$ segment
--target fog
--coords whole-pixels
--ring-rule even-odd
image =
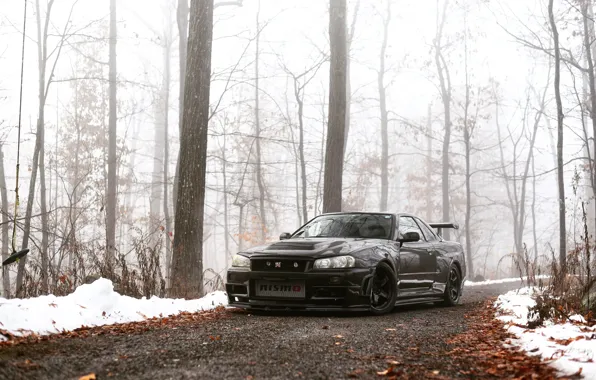
[[[468,277],[503,278],[517,275],[515,258],[525,251],[544,266],[559,252],[559,209],[557,173],[557,112],[554,89],[554,64],[546,1],[491,1],[349,0],[346,28],[349,39],[349,126],[343,166],[342,210],[411,212],[430,222],[443,221],[442,160],[445,125],[445,95],[440,81],[448,85],[451,134],[448,146],[449,220],[461,226],[448,238],[461,242],[472,257],[473,272]],[[223,276],[234,253],[292,231],[323,211],[323,176],[329,102],[329,1],[215,0],[203,246],[203,267],[209,280]],[[28,295],[40,293],[41,251],[48,250],[50,279],[56,293],[62,284],[81,283],[86,277],[104,274],[101,263],[106,247],[106,207],[107,203],[109,2],[85,0],[39,1],[39,16],[34,1],[28,2],[22,94],[20,170],[16,246],[22,247],[39,112],[39,75],[37,18],[48,21],[44,137],[46,212],[42,210],[40,176],[36,180],[25,280]],[[177,0],[117,0],[117,153],[116,252],[131,270],[168,279],[170,244],[174,231],[174,183],[180,139],[180,60]],[[572,250],[585,236],[582,208],[584,202],[589,236],[595,229],[592,173],[594,152],[589,79],[580,6],[573,2],[554,2],[562,52],[560,85],[563,109],[563,153],[566,209],[567,249]],[[0,136],[8,203],[2,205],[3,225],[10,225],[9,235],[2,235],[4,257],[10,254],[14,213],[24,1],[3,0],[0,9]],[[382,96],[386,107],[387,145],[387,175],[383,174]],[[141,258],[138,252],[153,252],[159,256],[159,273]],[[11,279],[9,295],[15,292],[16,265],[3,272]],[[388,29],[383,70],[380,66],[386,24]],[[387,178],[387,203],[382,207],[383,177]],[[466,134],[469,138],[469,171],[466,175]],[[469,207],[467,211],[466,177],[470,185]],[[594,36],[592,17],[587,30]],[[210,281],[206,287],[218,287],[217,281]],[[255,67],[258,53],[258,85]]]

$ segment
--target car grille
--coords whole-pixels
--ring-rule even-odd
[[[251,259],[251,270],[256,271],[284,272],[305,272],[308,260],[300,259],[292,259],[282,258],[284,259],[276,258],[259,259]]]

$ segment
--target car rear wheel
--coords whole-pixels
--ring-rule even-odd
[[[371,301],[371,312],[376,315],[380,315],[388,313],[394,308],[397,297],[397,279],[395,274],[391,267],[386,263],[383,262],[378,264],[372,280]]]
[[[458,304],[460,300],[461,296],[461,276],[459,270],[455,265],[451,265],[448,276],[444,295],[444,299],[442,304],[446,306],[454,306]]]

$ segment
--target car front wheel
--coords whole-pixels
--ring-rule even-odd
[[[371,301],[371,312],[376,315],[381,315],[390,312],[395,306],[397,295],[397,279],[395,274],[391,267],[386,263],[383,262],[378,264],[372,280]]]

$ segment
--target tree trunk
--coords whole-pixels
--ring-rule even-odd
[[[222,159],[223,190],[224,204],[224,238],[225,260],[224,264],[226,269],[228,268],[229,264],[230,249],[229,248],[229,207],[228,203],[227,162],[227,156],[226,152],[227,144],[227,135],[224,127],[223,136]]]
[[[351,61],[350,57],[351,47],[353,41],[360,3],[360,0],[357,0],[354,10],[354,12],[349,32],[346,43],[346,102],[345,123],[344,148],[344,160],[345,158],[345,149],[347,149],[347,145],[349,136],[350,125],[351,95]]]
[[[260,135],[261,131],[260,120],[260,112],[259,99],[260,95],[259,78],[260,40],[260,26],[259,22],[260,6],[260,2],[259,0],[256,18],[256,37],[255,44],[256,48],[255,55],[255,107],[254,111],[255,123],[255,141],[256,153],[255,160],[257,185],[259,190],[259,203],[260,225],[259,234],[260,232],[260,242],[262,243],[266,240],[267,222],[267,218],[265,208],[265,188],[262,170],[261,159],[261,144]]]
[[[342,203],[342,184],[344,141],[346,116],[346,64],[347,60],[346,43],[346,0],[330,0],[330,47],[331,51],[330,60],[330,83],[329,116],[325,162],[324,183],[323,212],[332,212],[341,211]]]
[[[391,17],[391,0],[387,0],[387,6],[386,13],[383,20],[384,27],[383,30],[383,38],[380,53],[380,65],[377,79],[378,81],[378,86],[380,107],[381,135],[381,144],[382,148],[381,155],[381,195],[379,211],[383,212],[387,211],[388,201],[388,182],[389,178],[388,169],[388,160],[389,156],[388,149],[388,118],[386,100],[386,90],[384,82],[385,68],[385,58],[388,39],[389,24]]]
[[[534,251],[534,255],[533,260],[536,266],[538,262],[538,248],[537,235],[536,212],[536,182],[535,159],[535,155],[533,151],[531,157],[532,161],[531,166],[532,164],[532,201],[531,206],[532,226],[532,230]]]
[[[203,245],[203,227],[207,149],[209,110],[209,101],[214,4],[212,0],[204,1],[193,1],[190,10],[190,21],[189,48],[187,66],[192,69],[187,71],[184,98],[184,111],[180,150],[180,183],[175,214],[175,226],[172,280],[172,296],[194,298],[202,295],[203,283],[203,263],[202,259]]]
[[[46,83],[47,47],[48,27],[52,8],[54,0],[49,1],[47,5],[45,23],[42,31],[40,7],[39,0],[36,0],[37,43],[38,61],[38,115],[36,133],[36,140],[33,157],[28,199],[25,218],[22,249],[27,249],[31,231],[31,220],[36,189],[37,172],[40,162],[40,157],[43,153],[44,136],[43,132],[44,128],[44,114],[46,95]],[[16,283],[16,293],[17,297],[23,296],[24,289],[22,289],[25,266],[27,259],[26,255],[23,259],[19,260]],[[40,252],[42,264],[47,264],[47,250]],[[47,281],[47,270],[45,275],[42,272],[42,284]],[[43,185],[43,191],[45,191],[45,182]],[[45,202],[45,196],[41,203]]]
[[[594,71],[595,70],[593,58],[594,19],[593,18],[592,2],[587,0],[582,0],[581,5],[581,9],[583,24],[583,40],[584,50],[588,67],[588,83],[590,95],[590,107],[589,112],[592,123],[592,136],[596,137],[596,82]],[[596,197],[596,181],[594,174],[596,167],[594,160],[590,160],[589,164],[590,168],[590,174],[592,192]],[[592,139],[593,146],[592,152],[596,157],[596,138]],[[587,140],[585,144],[589,144]]]
[[[319,201],[322,197],[321,186],[322,175],[324,167],[323,167],[325,159],[325,139],[326,117],[326,113],[325,111],[326,107],[325,100],[325,96],[323,93],[323,100],[321,103],[322,127],[322,135],[320,149],[320,161],[321,167],[318,173],[317,185],[316,188],[315,209],[315,213],[320,214]]]
[[[9,218],[8,195],[4,163],[4,157],[2,144],[0,144],[0,194],[1,206],[0,211],[2,215],[1,237],[2,243],[1,250],[2,248],[2,260],[4,260],[10,255],[9,248]],[[10,274],[8,265],[2,268],[3,283],[3,292],[2,296],[5,298],[10,298]]]
[[[305,161],[304,146],[304,122],[303,117],[304,109],[303,94],[301,94],[299,86],[298,79],[294,76],[294,92],[298,107],[299,135],[299,143],[298,148],[300,169],[301,187],[302,220],[306,223],[308,221],[307,194],[306,159]]]
[[[170,28],[164,52],[164,97],[163,101],[164,113],[164,129],[163,172],[163,204],[165,223],[165,230],[166,234],[165,243],[166,250],[165,267],[166,287],[169,288],[170,283],[171,261],[171,245],[170,234],[172,230],[169,206],[169,119],[169,105],[171,75],[170,56],[172,43],[171,38],[171,30]]]
[[[106,219],[106,263],[111,270],[114,261],[116,250],[115,233],[116,229],[117,185],[117,154],[116,150],[117,124],[117,88],[116,77],[117,73],[116,50],[117,37],[116,16],[116,0],[110,0],[110,9],[109,64],[109,98],[108,143],[108,165]]]
[[[559,258],[561,270],[565,274],[567,269],[566,264],[566,215],[564,179],[563,152],[563,110],[560,89],[560,55],[559,36],[554,16],[553,7],[553,0],[549,0],[548,7],[548,12],[550,24],[553,36],[555,65],[554,82],[554,86],[557,109],[557,169],[559,204]]]
[[[439,25],[437,25],[437,34],[435,38],[435,63],[439,77],[441,96],[444,108],[444,130],[442,156],[442,217],[445,222],[449,221],[450,217],[449,182],[449,148],[451,136],[451,85],[449,71],[442,53],[442,49],[441,40],[443,28],[446,18],[446,12],[449,1],[445,0],[441,20]],[[443,232],[443,236],[445,240],[450,240],[450,230],[446,228]]]
[[[49,289],[48,284],[49,262],[48,254],[49,244],[49,229],[47,203],[46,179],[45,176],[46,171],[45,168],[45,149],[44,145],[45,135],[45,126],[42,126],[40,133],[41,133],[41,146],[39,160],[40,182],[40,202],[42,237],[40,250],[41,262],[41,276],[40,274],[41,290],[40,288],[42,294],[47,294]],[[41,125],[44,125],[43,120]]]
[[[426,187],[425,191],[426,209],[426,221],[429,222],[431,221],[433,211],[432,202],[433,185],[432,180],[433,165],[432,164],[432,122],[431,105],[429,102],[427,113],[427,144],[426,171]]]
[[[466,201],[465,224],[466,255],[467,267],[468,272],[472,277],[474,274],[474,270],[472,256],[471,233],[470,228],[471,230],[471,173],[470,169],[471,149],[471,138],[469,128],[466,124],[464,130],[465,158],[465,175]],[[467,87],[466,92],[467,104],[469,104],[469,87]],[[467,117],[465,117],[465,123],[467,123]]]
[[[188,0],[178,0],[177,15],[177,23],[179,34],[179,136],[182,137],[182,131],[184,108],[184,102],[185,86],[188,40],[188,21],[189,13]],[[180,157],[180,150],[178,154],[173,184],[173,204],[176,208],[177,203]]]

